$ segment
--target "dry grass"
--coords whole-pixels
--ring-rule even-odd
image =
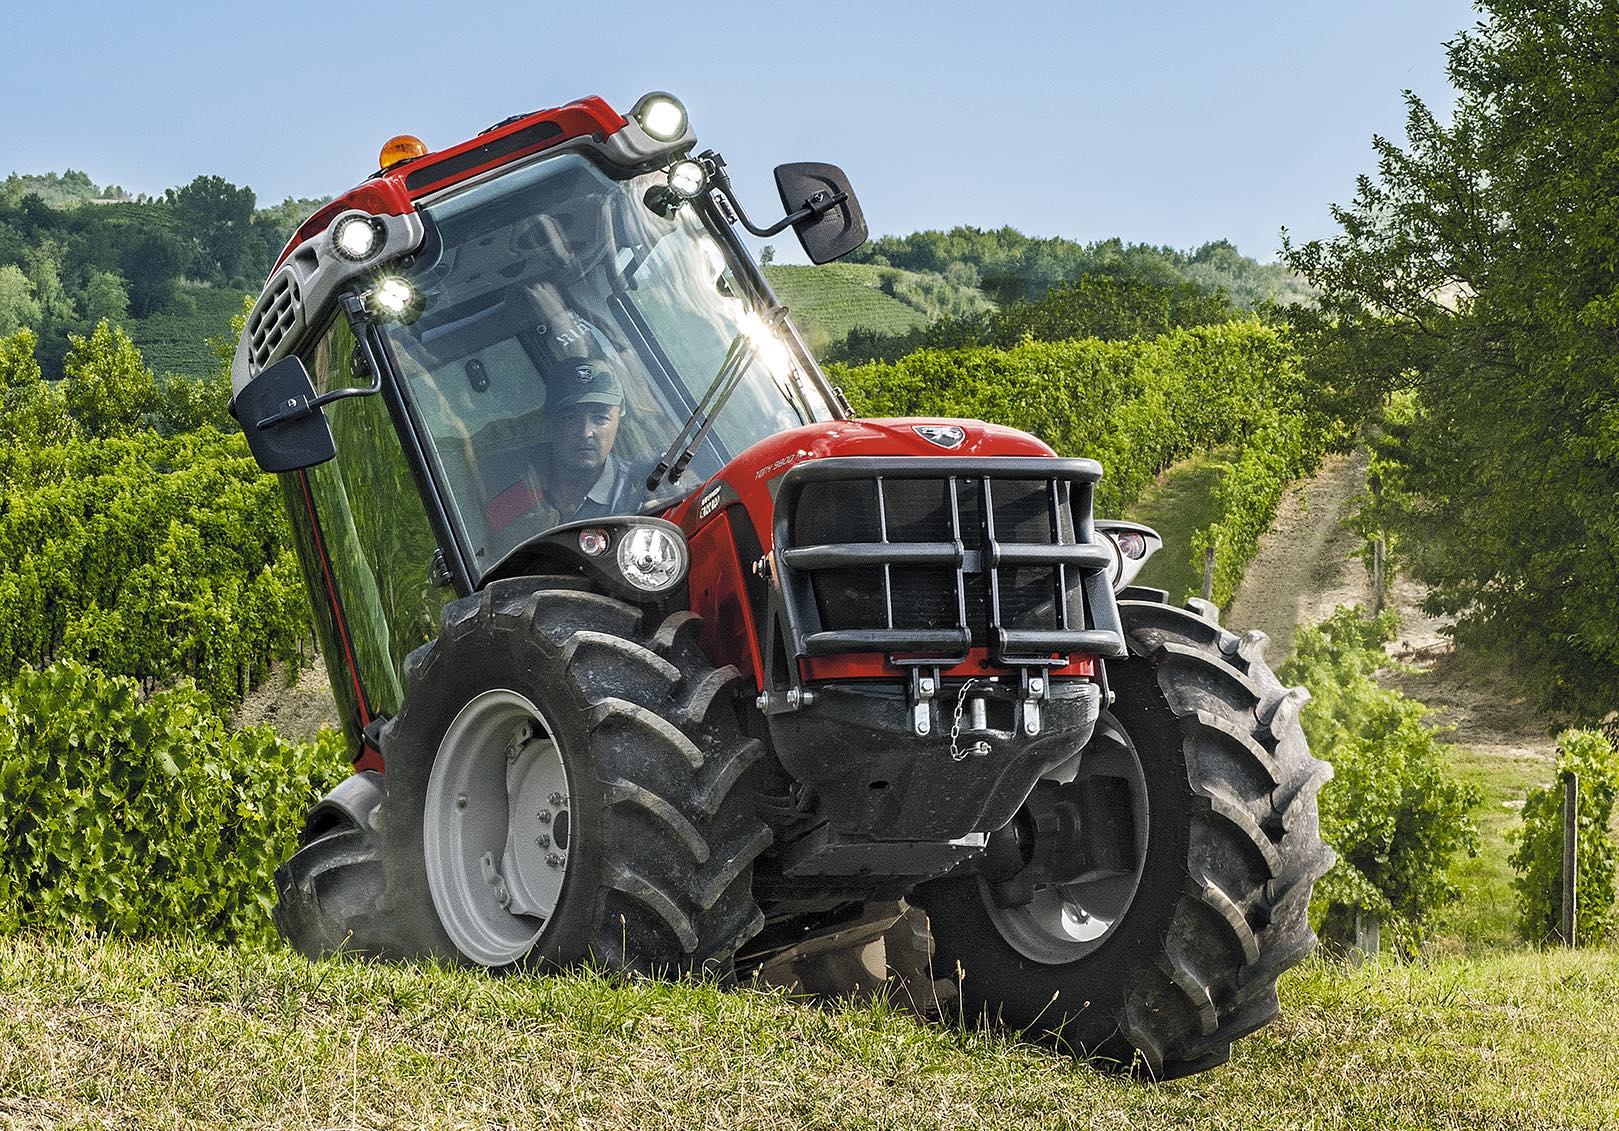
[[[1619,954],[1528,954],[1358,970],[1311,964],[1286,980],[1283,1020],[1240,1044],[1231,1065],[1188,1081],[1155,1086],[1122,1079],[1006,1038],[925,1026],[886,1006],[821,1010],[769,992],[625,981],[595,976],[493,979],[474,973],[350,963],[307,964],[285,952],[238,952],[202,945],[13,940],[0,942],[0,1126],[468,1126],[646,1128],[941,1127],[1618,1127]]]

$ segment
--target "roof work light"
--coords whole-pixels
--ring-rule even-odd
[[[671,95],[663,92],[652,92],[643,96],[632,110],[632,116],[640,123],[643,130],[655,140],[667,142],[677,139],[686,132],[687,116],[683,105]]]

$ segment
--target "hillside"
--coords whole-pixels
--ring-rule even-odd
[[[230,319],[242,313],[245,292],[227,287],[200,286],[186,288],[178,292],[174,308],[157,312],[146,317],[129,319],[125,327],[149,367],[156,373],[172,373],[195,378],[205,377],[219,368],[220,362],[208,339],[234,339]]]
[[[898,334],[925,325],[941,314],[992,309],[992,304],[974,289],[946,282],[942,277],[866,264],[838,263],[819,266],[770,265],[763,270],[781,300],[789,307],[813,350],[819,352],[857,328],[883,334]]]

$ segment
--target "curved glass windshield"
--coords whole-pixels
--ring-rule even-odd
[[[667,219],[643,202],[649,188],[665,183],[660,172],[616,182],[582,156],[561,154],[448,196],[422,209],[428,233],[421,253],[400,273],[422,297],[421,313],[412,322],[385,324],[393,359],[411,393],[476,562],[485,569],[534,533],[575,520],[655,510],[690,492],[742,449],[775,432],[834,415],[783,340],[747,295],[694,205],[683,205]],[[648,487],[649,475],[689,447],[690,466]]]

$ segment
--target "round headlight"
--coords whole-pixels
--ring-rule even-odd
[[[410,321],[420,310],[420,296],[414,287],[405,279],[394,276],[381,280],[369,293],[367,297],[374,310],[382,316],[402,321]]]
[[[340,220],[333,230],[333,245],[339,256],[352,261],[359,261],[369,258],[379,249],[383,241],[383,233],[379,224],[371,218],[352,214]]]
[[[670,95],[660,92],[655,92],[644,95],[632,111],[633,116],[639,121],[643,130],[657,141],[671,142],[686,132],[686,112],[681,103]]]
[[[687,550],[683,541],[662,527],[643,525],[631,527],[619,537],[617,561],[621,573],[631,585],[646,592],[661,592],[673,588],[684,577],[687,561]]]
[[[1123,556],[1132,560],[1138,560],[1145,556],[1147,549],[1147,541],[1144,535],[1139,532],[1126,530],[1114,532],[1114,538]]]
[[[667,181],[669,189],[677,196],[686,199],[693,198],[701,192],[705,179],[705,171],[698,161],[682,161],[671,168],[668,173]]]
[[[610,536],[606,530],[598,528],[587,528],[579,532],[578,539],[580,550],[588,556],[596,557],[606,552],[610,544]]]

